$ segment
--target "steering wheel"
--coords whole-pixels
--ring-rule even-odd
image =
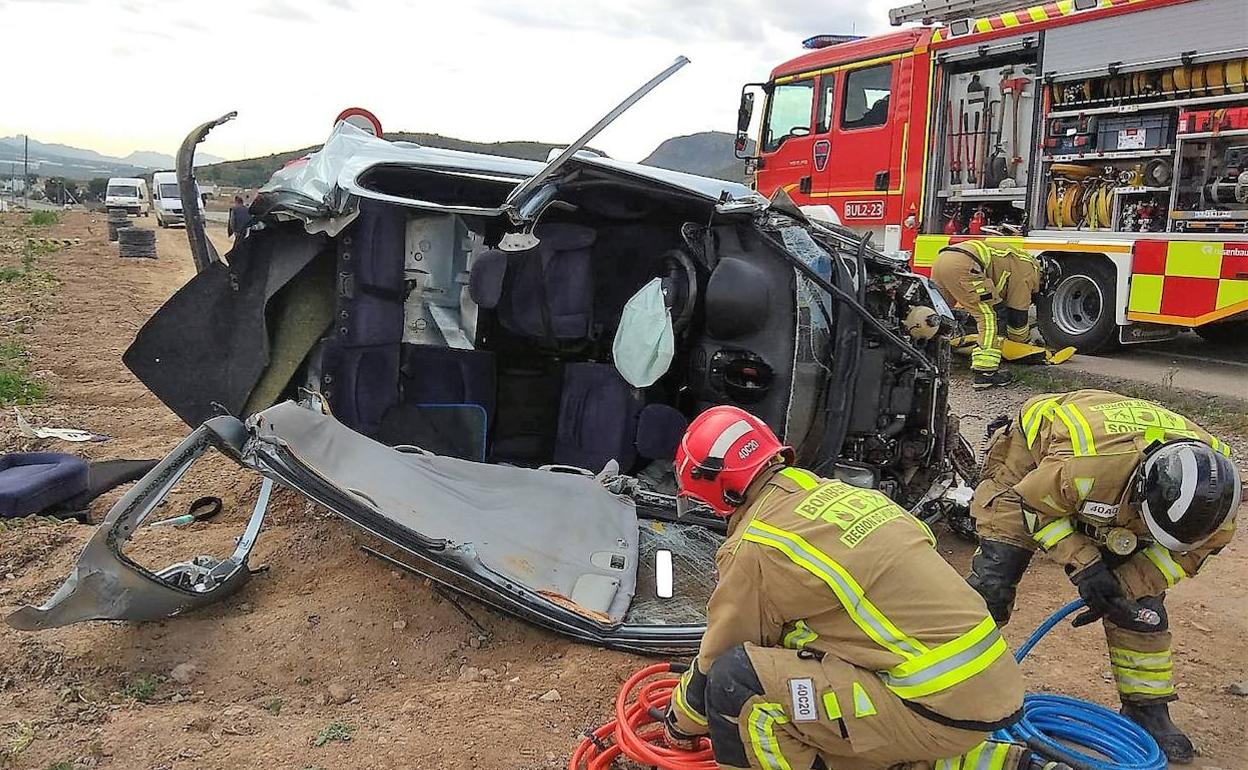
[[[661,269],[659,276],[663,285],[665,301],[672,315],[673,332],[680,332],[687,328],[692,318],[698,295],[697,272],[693,261],[682,249],[671,249],[660,257]]]

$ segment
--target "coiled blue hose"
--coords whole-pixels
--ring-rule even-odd
[[[1078,770],[1165,770],[1167,762],[1155,740],[1136,723],[1108,709],[1089,702],[1066,696],[1043,694],[1029,694],[1024,697],[1023,716],[1020,721],[997,734],[999,738],[1026,744],[1036,752],[1071,765]],[[1075,600],[1060,609],[1039,626],[1015,654],[1016,659],[1021,662],[1043,637],[1065,618],[1085,606],[1083,600]],[[1080,748],[1092,750],[1096,754],[1084,753]]]

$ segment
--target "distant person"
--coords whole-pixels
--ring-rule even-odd
[[[227,234],[234,237],[236,242],[243,237],[251,217],[248,207],[244,203],[242,195],[234,195],[234,203],[229,212],[229,216],[227,222]]]

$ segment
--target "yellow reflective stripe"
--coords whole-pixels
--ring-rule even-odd
[[[992,305],[986,302],[982,302],[978,305],[984,318],[984,329],[980,344],[982,348],[991,348],[995,349],[997,334],[996,315]]]
[[[1170,551],[1154,542],[1142,551],[1143,555],[1161,572],[1167,583],[1167,587],[1172,587],[1181,580],[1187,577],[1185,570],[1174,559]]]
[[[808,491],[813,490],[819,486],[819,480],[811,474],[803,470],[790,467],[785,467],[779,471],[779,474],[795,482],[803,490]]]
[[[917,640],[904,634],[870,602],[861,586],[842,566],[797,535],[762,522],[752,521],[743,536],[743,540],[774,548],[782,552],[793,562],[818,578],[832,589],[854,623],[870,638],[882,647],[907,660],[927,652],[928,648]]]
[[[695,661],[688,670],[681,677],[676,688],[674,688],[672,698],[673,702],[685,716],[698,725],[707,726],[708,722],[706,717],[696,712],[687,702],[687,695],[686,691],[693,674],[693,666],[697,665]]]
[[[1162,696],[1173,694],[1175,690],[1171,671],[1146,671],[1127,669],[1111,666],[1115,678],[1118,691],[1123,694],[1136,694]]]
[[[818,634],[813,631],[804,620],[799,620],[795,622],[795,626],[783,639],[783,646],[789,649],[799,650],[818,639]]]
[[[760,767],[766,770],[793,770],[781,752],[774,728],[776,724],[783,724],[789,721],[779,704],[771,703],[757,703],[750,712],[748,733],[751,745]]]
[[[916,659],[900,664],[881,676],[882,681],[896,696],[907,699],[918,698],[946,690],[970,679],[986,669],[1007,652],[1007,645],[991,616],[987,617],[971,630]]]
[[[1023,415],[1021,425],[1025,433],[1028,448],[1032,447],[1042,425],[1044,416],[1057,403],[1057,398],[1051,398],[1034,403]]]
[[[1095,483],[1095,477],[1075,477],[1073,481],[1078,492],[1080,501],[1085,499],[1090,493]]]
[[[1089,424],[1077,407],[1071,404],[1058,406],[1053,410],[1056,415],[1065,425],[1071,438],[1074,457],[1089,456],[1097,455],[1094,437]]]
[[[1168,650],[1157,652],[1141,652],[1125,648],[1109,647],[1111,665],[1125,669],[1159,672],[1173,670],[1173,660],[1172,653]]]
[[[1050,523],[1035,533],[1032,537],[1047,551],[1060,541],[1075,533],[1075,527],[1071,517],[1063,517]]]
[[[1211,447],[1217,452],[1222,454],[1228,458],[1232,458],[1232,451],[1229,445],[1217,438],[1211,436],[1210,441]]]
[[[877,714],[876,708],[866,691],[859,682],[855,681],[852,689],[854,704],[854,712],[856,718],[862,718]]]
[[[964,755],[957,757],[939,760],[936,765],[937,770],[1000,770],[1004,770],[1009,757],[1011,743],[989,740],[978,745]]]
[[[834,691],[829,691],[824,694],[822,699],[826,715],[830,722],[844,717],[836,695]]]

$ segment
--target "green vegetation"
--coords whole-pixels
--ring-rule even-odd
[[[3,726],[0,730],[0,767],[6,766],[9,761],[15,759],[31,745],[35,738],[34,726],[25,722],[15,722]]]
[[[33,211],[27,218],[25,222],[26,225],[40,227],[56,225],[60,222],[61,216],[59,212],[47,210]]]
[[[1054,367],[1029,367],[1021,366],[1012,368],[1020,383],[1038,392],[1057,392],[1085,388],[1096,388],[1110,390],[1129,397],[1153,401],[1194,420],[1211,431],[1222,430],[1248,436],[1248,410],[1242,402],[1195,392],[1176,389],[1163,385],[1108,378]]]
[[[161,682],[161,677],[151,674],[137,674],[121,689],[121,694],[128,698],[144,703],[150,702],[158,689]]]
[[[30,377],[27,367],[27,353],[23,346],[17,341],[0,342],[0,405],[29,405],[46,397],[46,385]]]
[[[284,703],[283,699],[279,698],[274,698],[264,702],[261,707],[274,716],[279,716]]]
[[[329,723],[316,737],[313,741],[313,746],[320,747],[334,741],[343,742],[348,742],[351,740],[354,728],[342,722],[336,720]]]

